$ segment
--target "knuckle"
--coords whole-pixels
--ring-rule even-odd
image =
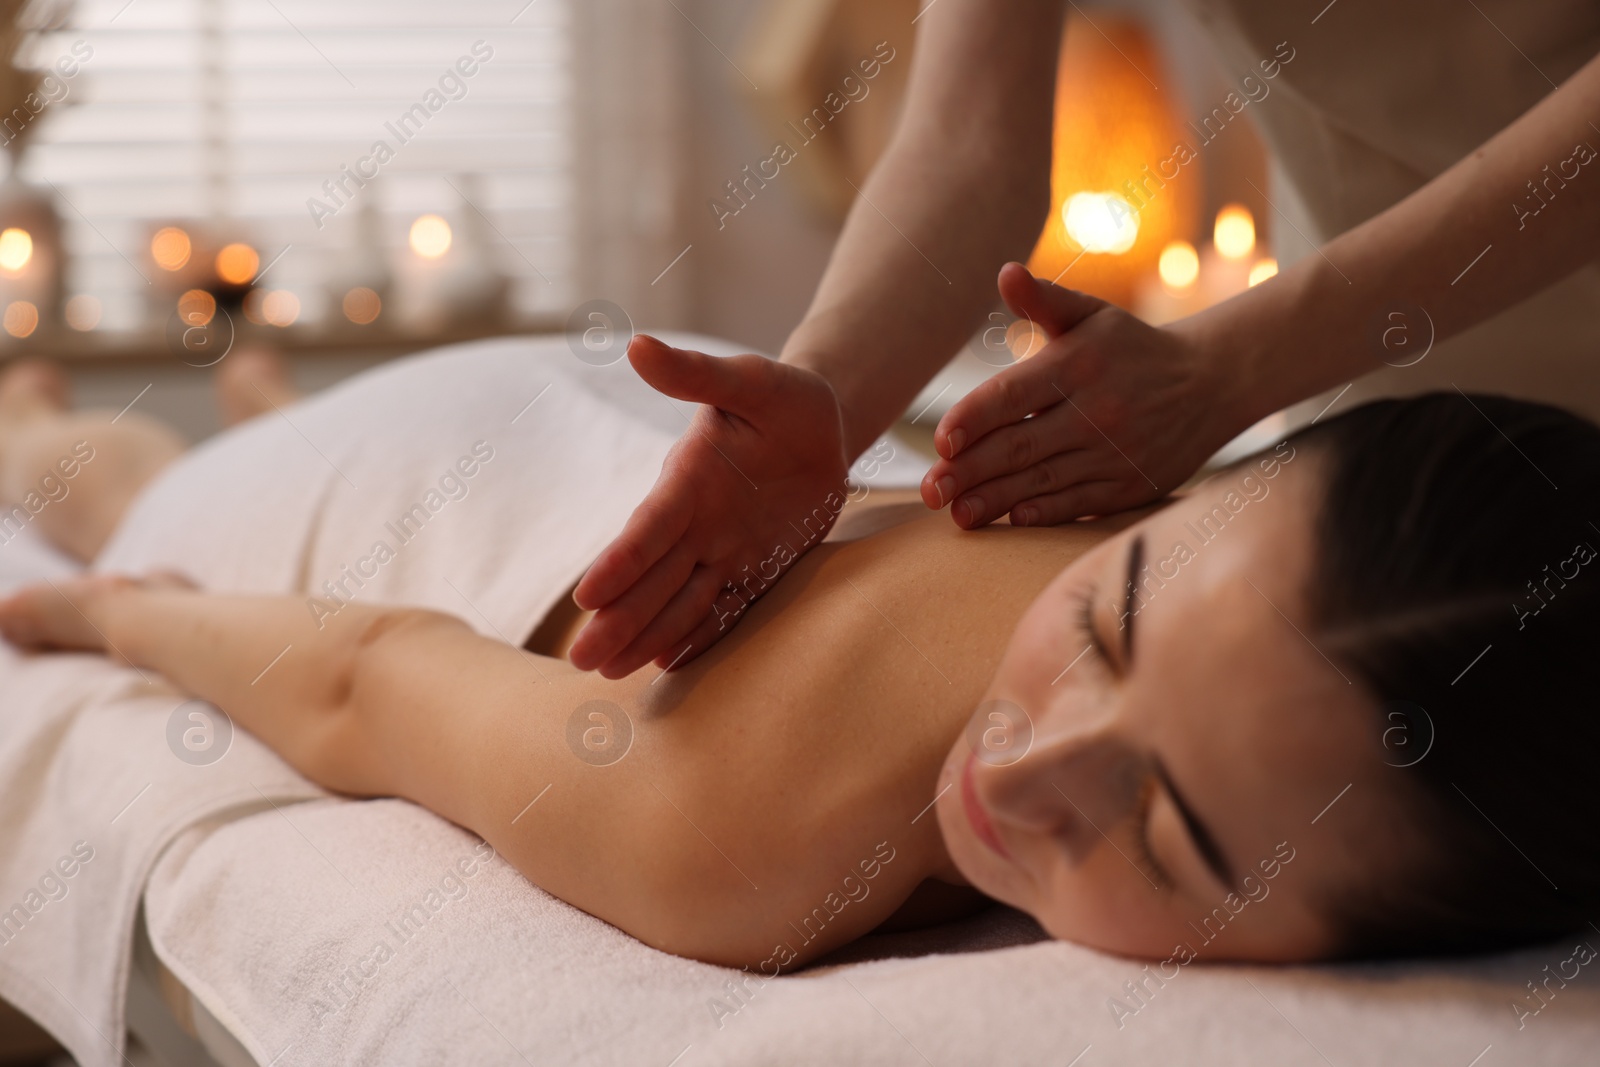
[[[1033,460],[1035,453],[1035,445],[1032,432],[1026,428],[1019,427],[1011,434],[1007,444],[1007,453],[1012,469],[1020,469],[1030,464]]]
[[[663,531],[668,528],[673,516],[673,506],[666,501],[658,498],[656,494],[652,494],[637,505],[636,512],[641,530],[641,539],[661,536]]]
[[[1026,392],[1022,382],[1014,375],[1004,374],[995,379],[995,399],[1002,415],[1016,417],[1026,414]]]
[[[1051,492],[1057,488],[1057,480],[1053,467],[1048,464],[1038,464],[1031,469],[1028,475],[1030,495],[1041,495]]]
[[[752,393],[763,395],[780,395],[783,391],[786,383],[782,377],[771,374],[767,359],[756,355],[746,354],[727,358],[726,363],[733,372],[731,376],[739,387]]]
[[[612,552],[614,561],[625,574],[638,576],[648,567],[648,562],[642,550],[637,543],[630,541],[624,541],[613,546]]]

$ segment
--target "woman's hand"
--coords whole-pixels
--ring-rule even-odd
[[[573,665],[620,679],[653,660],[661,667],[686,664],[730,631],[744,607],[825,533],[843,504],[847,471],[840,406],[828,382],[815,372],[753,355],[720,358],[673,348],[643,335],[629,345],[629,360],[647,383],[666,395],[703,405],[668,456],[656,485],[632,515],[622,533],[599,556],[574,590],[578,606],[597,612],[568,651]],[[814,534],[808,543],[800,532],[807,519]],[[739,600],[725,587],[740,582]],[[714,609],[720,595],[728,604]]]
[[[1171,492],[1252,419],[1224,408],[1220,399],[1235,392],[1223,371],[1179,327],[1154,328],[1100,299],[1035,280],[1021,264],[1011,263],[1000,271],[1000,292],[1013,313],[1034,323],[1050,340],[1038,353],[984,383],[950,409],[936,429],[935,444],[941,456],[921,482],[922,499],[932,509],[952,505],[952,518],[965,529],[984,525],[1009,513],[1014,525],[1053,525],[1088,515],[1109,514],[1143,504]]]
[[[133,583],[126,576],[94,575],[31,585],[0,601],[0,636],[25,651],[106,651],[106,640],[89,616],[106,595]]]
[[[0,636],[25,651],[76,651],[116,653],[109,645],[101,623],[95,621],[100,615],[107,599],[125,590],[140,588],[195,588],[194,583],[185,577],[171,572],[159,572],[142,579],[110,574],[85,575],[27,586],[0,601]]]

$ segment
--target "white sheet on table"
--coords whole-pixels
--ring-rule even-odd
[[[1097,1064],[1150,1062],[1415,1063],[1497,1062],[1576,1063],[1600,1036],[1590,978],[1580,978],[1519,1032],[1513,1007],[1528,982],[1572,954],[1565,945],[1474,963],[1281,970],[1189,967],[1119,1029],[1107,1005],[1140,967],[1067,944],[1039,943],[1029,923],[1007,912],[930,934],[868,940],[856,955],[1009,947],[817,968],[761,987],[742,1007],[726,986],[735,973],[657,953],[539,891],[498,861],[484,868],[345,1000],[328,988],[371,953],[386,926],[474,848],[471,836],[406,803],[322,800],[270,808],[265,802],[320,796],[246,736],[213,768],[187,767],[165,751],[164,726],[177,697],[99,660],[65,656],[23,663],[0,650],[9,719],[0,729],[0,823],[0,889],[17,896],[72,839],[94,839],[97,859],[0,954],[0,992],[52,1027],[85,1065],[116,1062],[127,935],[146,869],[173,839],[148,880],[148,925],[159,956],[262,1063],[598,1062],[613,1063],[1008,1062]],[[275,591],[313,587],[363,542],[373,523],[426,488],[438,466],[549,385],[573,386],[568,403],[586,411],[598,391],[635,413],[634,428],[572,491],[614,488],[591,499],[594,527],[568,534],[566,562],[519,561],[520,544],[502,531],[538,529],[537,506],[492,523],[471,509],[444,510],[409,552],[407,570],[390,572],[364,595],[397,595],[457,611],[484,631],[520,626],[537,591],[564,586],[642,494],[682,417],[615,368],[574,367],[562,344],[513,340],[470,347],[378,372],[389,377],[262,419],[195,455],[195,470],[155,486],[106,561],[117,566],[180,565],[215,587]],[[378,441],[400,419],[409,434],[391,442],[417,477],[361,482],[373,462],[360,443]],[[505,552],[502,568],[452,569],[452,546],[468,535]],[[265,511],[271,520],[240,529],[229,517]],[[463,505],[497,498],[481,480]],[[231,807],[240,817],[219,827],[203,819]],[[204,495],[184,491],[180,477],[206,484]],[[495,592],[507,566],[517,590]],[[450,578],[483,613],[474,612],[443,579]]]
[[[467,497],[449,502],[356,597],[416,603],[456,613],[487,635],[525,632],[618,528],[652,482],[684,419],[670,402],[644,388],[625,362],[597,369],[578,362],[563,337],[500,339],[403,360],[219,436],[189,453],[143,492],[98,562],[103,569],[137,572],[156,567],[176,567],[216,591],[282,593],[315,591],[369,551],[385,526],[419,501],[476,441],[489,441],[497,455],[470,480]],[[203,768],[178,760],[166,743],[168,719],[186,701],[160,681],[91,656],[22,657],[0,646],[0,910],[46,900],[0,950],[0,994],[50,1029],[85,1067],[121,1062],[131,929],[148,872],[161,850],[188,827],[232,813],[260,810],[324,795],[247,735],[237,733],[224,759]],[[0,584],[55,577],[74,569],[28,533],[0,546]],[[78,841],[94,852],[55,901],[26,895]],[[515,525],[497,522],[496,495],[525,502]],[[603,444],[564,432],[570,421],[606,426]],[[679,341],[726,354],[734,349],[704,338],[678,337]]]
[[[0,912],[20,907],[27,919],[0,943],[0,995],[54,1032],[84,1067],[121,1062],[124,991],[130,961],[127,947],[146,874],[160,850],[182,829],[207,816],[257,808],[269,797],[284,800],[321,795],[260,746],[243,743],[212,767],[195,767],[176,760],[165,744],[168,718],[184,701],[157,679],[150,682],[97,656],[23,657],[0,641],[0,845]],[[76,568],[35,540],[30,531],[0,547],[0,589],[72,573]]]
[[[1190,965],[1117,1025],[1110,998],[1137,1007],[1123,983],[1140,979],[1142,965],[1064,943],[1043,941],[1029,919],[1004,909],[938,931],[870,938],[851,949],[855,961],[784,976],[736,1000],[730,990],[742,974],[657,952],[535,888],[500,859],[463,880],[465,896],[443,902],[404,944],[390,926],[478,844],[474,837],[403,801],[328,801],[257,815],[190,837],[161,859],[147,895],[148,920],[158,954],[178,978],[264,1064],[383,1063],[666,1065],[900,1064],[1189,1065],[1457,1065],[1553,1065],[1591,1062],[1600,1033],[1600,993],[1586,972],[1519,1031],[1512,1003],[1523,1003],[1524,985],[1571,956],[1575,940],[1518,954],[1465,962],[1283,968]],[[389,944],[393,957],[376,964],[378,943]]]
[[[780,979],[745,999],[729,992],[737,973],[657,953],[534,888],[501,861],[474,873],[464,898],[441,903],[418,934],[401,943],[389,926],[475,848],[472,837],[406,802],[323,801],[260,814],[188,836],[157,864],[147,896],[148,922],[156,953],[262,1063],[619,1063],[696,1064],[1070,1062],[1087,1048],[1082,1065],[1153,1062],[1323,1064],[1468,1063],[1494,1045],[1480,1063],[1571,1063],[1600,1037],[1592,978],[1575,982],[1519,1032],[1513,1007],[1527,983],[1572,954],[1570,944],[1471,963],[1278,969],[1190,966],[1119,1027],[1109,1005],[1142,966],[1067,944],[1041,943],[1031,923],[1006,910],[936,933],[872,939],[851,951],[857,956],[941,953],[820,968]],[[630,390],[622,400],[670,438],[676,417],[658,397]],[[536,519],[537,499],[495,496],[506,507],[495,524],[516,529]],[[477,393],[485,408],[515,407],[531,389],[501,402],[497,388]],[[922,470],[913,463],[900,479],[914,481]],[[380,941],[394,954],[378,963]]]

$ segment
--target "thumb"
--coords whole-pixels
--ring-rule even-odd
[[[1051,339],[1071,330],[1093,313],[1106,306],[1106,302],[1086,294],[1036,279],[1021,263],[1011,262],[1002,267],[998,280],[1000,294],[1013,314],[1037,324]]]
[[[742,416],[752,408],[763,392],[764,379],[761,372],[769,361],[758,355],[719,357],[671,346],[651,336],[639,334],[630,342],[627,352],[630,363],[643,380],[657,391],[678,400],[711,406]]]

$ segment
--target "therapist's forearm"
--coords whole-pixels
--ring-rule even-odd
[[[821,373],[832,384],[843,411],[847,455],[856,457],[901,414],[923,386],[968,339],[994,301],[995,272],[1008,260],[1027,257],[1048,209],[1048,184],[1038,185],[1011,164],[987,168],[934,161],[929,150],[911,148],[884,162],[858,198],[810,310],[785,345],[783,359]],[[893,219],[894,227],[876,209],[880,208]],[[1048,175],[1047,161],[1038,170]]]
[[[812,305],[784,347],[783,360],[818,372],[831,383],[843,411],[846,451],[856,457],[899,416],[927,381],[956,353],[995,302],[995,277],[1004,262],[1028,255],[1048,213],[1055,81],[1064,5],[1036,0],[941,0],[924,8],[903,114],[894,139],[854,203]]]
[[[1487,143],[1400,203],[1339,237],[1280,276],[1181,324],[1213,351],[1234,351],[1249,409],[1240,413],[1244,422],[1370,371],[1407,350],[1386,353],[1381,340],[1386,325],[1403,325],[1417,345],[1427,340],[1429,326],[1414,309],[1424,309],[1437,341],[1452,336],[1536,294],[1596,257],[1600,242],[1600,157],[1580,166],[1572,162],[1578,144],[1600,151],[1600,61],[1598,57]],[[1549,202],[1536,214],[1529,181],[1534,181]],[[1547,193],[1543,183],[1551,173],[1559,176]]]

